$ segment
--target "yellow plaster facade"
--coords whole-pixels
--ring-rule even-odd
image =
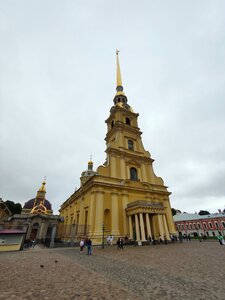
[[[128,104],[127,98],[123,91],[118,55],[117,51],[117,92],[114,98],[114,104],[110,110],[110,114],[106,121],[107,127],[107,133],[105,138],[107,159],[104,164],[98,167],[96,171],[92,170],[93,164],[88,163],[88,170],[82,173],[80,188],[76,191],[61,205],[60,214],[64,219],[64,225],[70,225],[74,224],[75,227],[82,225],[80,232],[75,228],[76,233],[81,236],[87,235],[92,239],[94,243],[100,243],[102,239],[103,224],[107,235],[112,235],[116,237],[128,235],[132,240],[139,241],[145,241],[150,236],[155,238],[170,239],[171,234],[176,234],[176,232],[171,210],[169,198],[170,193],[161,178],[155,175],[153,169],[153,160],[149,152],[144,149],[141,136],[142,134],[138,126],[138,116]]]

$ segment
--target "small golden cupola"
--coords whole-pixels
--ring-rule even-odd
[[[93,164],[92,157],[90,157],[90,161],[88,163],[88,168],[87,170],[82,172],[80,179],[81,185],[83,185],[88,179],[96,174],[95,170],[94,172],[93,169]]]
[[[93,170],[93,165],[92,158],[90,158],[90,161],[88,163],[88,170],[91,171]]]

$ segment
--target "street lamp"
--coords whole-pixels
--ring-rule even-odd
[[[104,229],[105,231],[104,222],[102,225],[102,249],[104,249]]]

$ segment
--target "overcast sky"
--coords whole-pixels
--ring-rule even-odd
[[[166,1],[137,1],[127,0],[101,1],[94,0],[68,1],[44,0],[36,1],[0,0],[0,197],[23,204],[28,200],[35,197],[44,177],[47,176],[47,192],[46,197],[53,205],[54,213],[57,213],[60,206],[80,185],[80,173],[87,168],[87,163],[92,155],[95,169],[105,161],[105,149],[106,121],[116,90],[116,48],[120,49],[120,61],[124,90],[128,98],[128,102],[139,115],[139,126],[143,133],[142,137],[144,146],[152,155],[156,175],[162,177],[169,190],[172,194],[170,198],[172,207],[191,213],[204,209],[214,212],[225,208],[225,1]]]

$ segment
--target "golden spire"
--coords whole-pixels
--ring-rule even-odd
[[[33,206],[33,208],[38,204],[37,199],[42,199],[41,201],[43,202],[40,204],[44,205],[46,190],[46,186],[45,188],[46,182],[46,176],[45,176],[43,181],[42,184],[42,185],[37,192],[37,193]]]
[[[121,86],[122,88],[122,82],[120,69],[119,58],[119,50],[116,50],[117,62],[117,87]]]
[[[46,192],[46,187],[45,189],[46,181],[46,175],[44,178],[44,182],[43,180],[42,185],[38,191],[41,192]]]
[[[116,89],[117,91],[116,95],[126,95],[123,92],[122,80],[121,75],[119,60],[119,50],[116,50],[117,66],[117,85]]]

